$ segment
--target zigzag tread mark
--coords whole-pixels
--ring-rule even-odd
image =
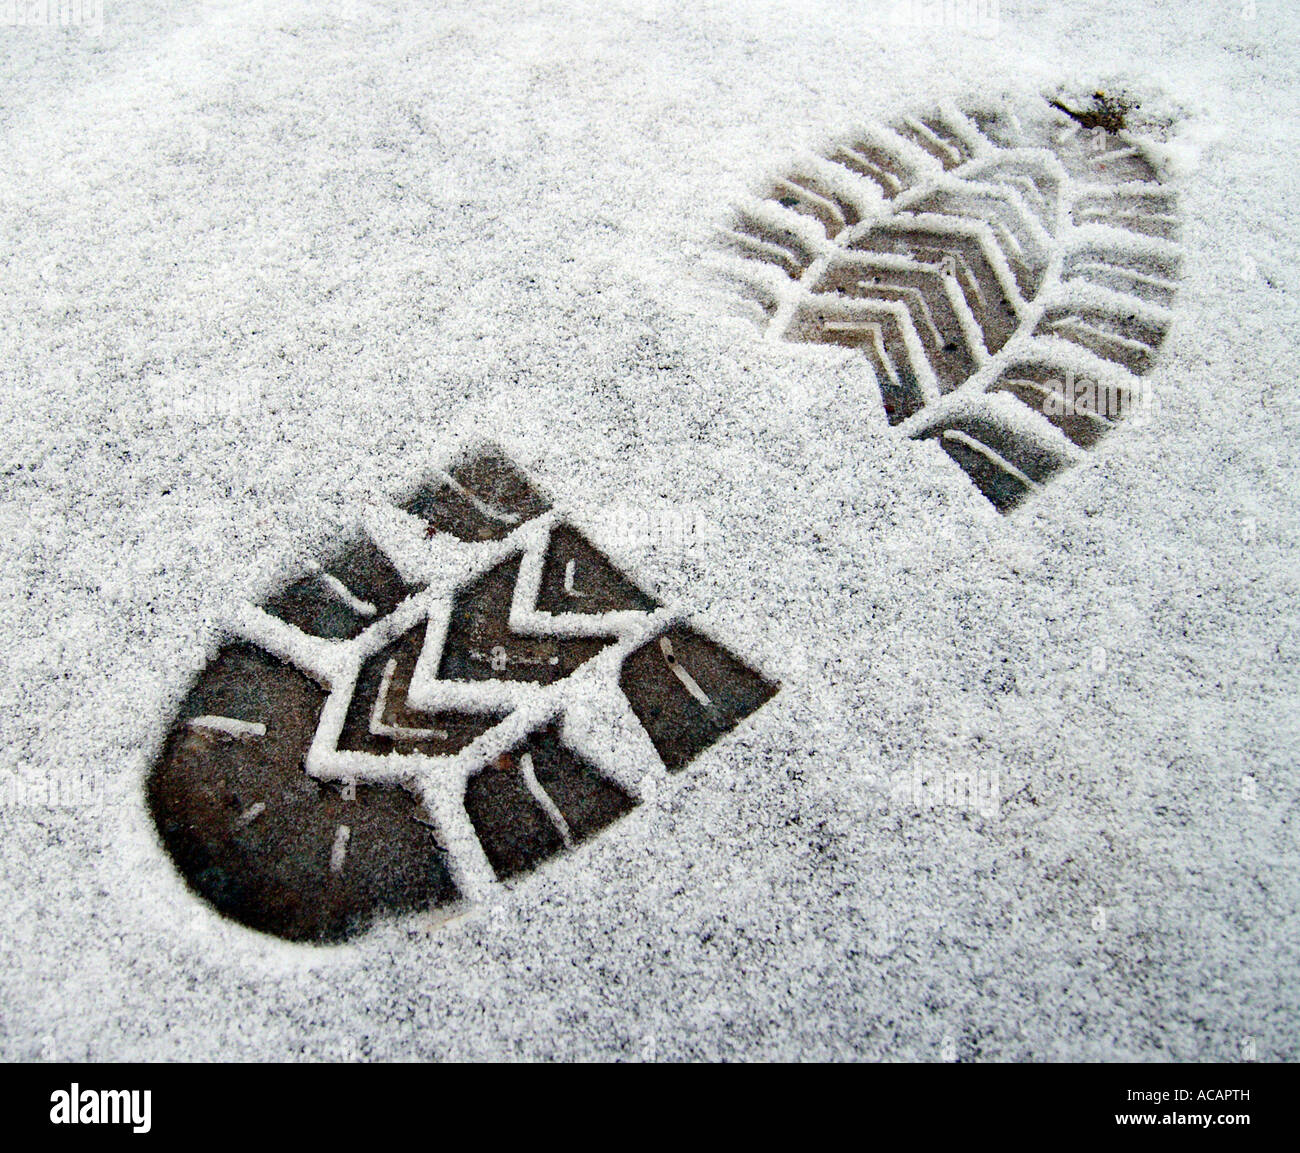
[[[1015,301],[1008,296],[984,246],[977,237],[949,232],[921,219],[897,218],[873,229],[851,244],[853,253],[877,253],[911,257],[949,277],[959,290],[969,312],[979,329],[983,344],[989,353],[999,352],[1013,334],[1019,321]]]
[[[1031,300],[1038,292],[1047,268],[1047,259],[1038,249],[1032,225],[1025,212],[1008,200],[972,187],[969,191],[938,190],[909,204],[912,213],[943,216],[966,221],[980,221],[987,225],[1015,278],[1021,297]]]
[[[958,387],[976,371],[978,362],[956,310],[944,286],[944,272],[939,268],[912,262],[912,268],[892,266],[865,255],[828,269],[815,287],[817,294],[837,296],[845,301],[874,300],[896,302],[906,308],[916,341],[935,377],[941,391],[950,391]],[[836,342],[852,346],[858,343],[857,339],[840,338]],[[904,416],[891,412],[891,423],[901,420]]]
[[[971,191],[987,192],[998,187],[1015,196],[1022,208],[1031,214],[1041,228],[1051,235],[1056,230],[1058,209],[1063,193],[1061,167],[1052,153],[1044,148],[1018,147],[1006,150],[986,139],[973,158],[950,175],[950,180],[971,186]]]

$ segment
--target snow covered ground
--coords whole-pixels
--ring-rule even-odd
[[[1294,1060],[1300,1007],[1297,546],[1299,17],[1279,0],[1004,0],[961,27],[922,4],[756,0],[407,4],[348,0],[185,3],[103,0],[101,31],[0,20],[0,372],[4,402],[0,552],[0,1054],[7,1058],[725,1058]],[[773,700],[605,834],[445,924],[395,920],[342,947],[293,947],[228,924],[187,891],[158,844],[141,787],[178,703],[232,617],[371,508],[476,438],[498,442],[646,586],[783,685]],[[1127,84],[1159,92],[1178,116],[1185,265],[1173,329],[1150,377],[1158,406],[1006,517],[931,450],[889,432],[865,360],[839,348],[768,341],[713,266],[717,226],[789,158],[855,126],[946,100]],[[951,803],[960,784],[976,784],[979,803]]]

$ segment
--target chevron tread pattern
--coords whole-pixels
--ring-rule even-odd
[[[385,546],[363,534],[254,607],[186,694],[145,786],[161,839],[190,887],[219,911],[244,925],[293,941],[329,943],[347,940],[383,917],[457,907],[593,837],[638,806],[647,757],[671,774],[681,770],[765,703],[778,687],[660,605],[576,528],[562,520],[514,464],[491,447],[453,462],[393,509]],[[576,703],[592,693],[625,716],[612,753],[581,752],[568,724]]]
[[[792,168],[736,213],[722,240],[735,258],[728,268],[766,312],[769,333],[787,341],[841,346],[861,354],[875,374],[884,419],[908,438],[940,444],[998,510],[1008,511],[1063,468],[1078,462],[1111,426],[1131,413],[1171,322],[1181,259],[1177,203],[1143,140],[1092,126],[1093,118],[1045,101],[1025,112],[1000,108],[942,109],[862,130]]]

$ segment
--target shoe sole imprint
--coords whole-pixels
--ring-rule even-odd
[[[874,369],[886,418],[902,435],[941,447],[999,511],[1006,512],[1064,468],[1085,458],[1085,451],[1147,398],[1138,379],[1149,370],[1169,326],[1181,259],[1174,194],[1161,180],[1148,143],[1126,133],[1113,100],[1090,113],[1045,100],[1022,117],[1004,108],[945,109],[859,132],[788,171],[751,204],[739,209],[723,241],[742,258],[729,269],[766,311],[768,338],[837,345],[861,352]]]
[[[637,805],[641,785],[614,759],[581,751],[565,720],[571,707],[592,692],[621,696],[668,771],[679,771],[768,700],[778,687],[634,584],[600,549],[560,516],[517,468],[494,448],[464,457],[421,487],[401,505],[409,537],[428,560],[421,578],[404,576],[387,551],[363,534],[244,616],[238,637],[225,643],[186,695],[146,783],[147,802],[164,845],[189,886],[225,915],[249,927],[295,941],[338,942],[363,931],[376,917],[458,906],[600,832]]]

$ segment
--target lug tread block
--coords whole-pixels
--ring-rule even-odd
[[[1067,464],[1066,458],[1048,450],[1017,431],[990,417],[971,416],[947,420],[920,433],[915,439],[935,439],[948,456],[964,470],[980,492],[1001,512],[1006,512]]]
[[[562,742],[556,727],[551,725],[530,737],[518,753],[526,751],[532,754],[535,777],[563,817],[574,842],[581,842],[603,829],[635,808],[637,803],[629,794]]]
[[[833,237],[845,228],[857,224],[862,216],[856,205],[818,177],[800,172],[792,172],[776,183],[766,198],[784,207],[816,221],[829,237]]]
[[[911,162],[894,149],[864,138],[845,140],[826,155],[828,160],[874,183],[886,200],[892,200],[916,182],[917,174]]]
[[[566,677],[616,639],[612,638],[572,638],[524,635],[512,632],[509,625],[510,608],[523,554],[514,554],[464,586],[456,596],[437,678],[452,681],[509,680],[548,684]]]
[[[890,425],[899,423],[925,406],[925,396],[917,379],[898,319],[890,312],[882,310],[859,315],[839,307],[839,298],[831,298],[825,307],[806,309],[799,319],[795,332],[796,338],[813,343],[830,343],[862,352],[867,356],[875,372],[885,411]]]
[[[769,700],[779,688],[731,654],[727,649],[685,625],[677,625],[629,654],[620,673],[619,686],[669,771],[678,771]],[[708,699],[709,704],[700,701],[674,669],[675,663]],[[666,639],[671,647],[672,661],[667,658],[661,643]]]
[[[227,916],[251,928],[294,941],[328,943],[344,940],[367,927],[377,916],[450,903],[458,898],[443,852],[420,817],[419,805],[402,789],[391,786],[357,786],[353,800],[307,776],[301,765],[313,738],[327,694],[304,675],[248,644],[228,644],[200,677],[178,712],[177,720],[147,784],[147,801],[165,846],[190,887]],[[187,723],[204,715],[265,726],[265,735],[235,735]]]
[[[1125,314],[1093,307],[1058,306],[1046,309],[1035,332],[1062,338],[1126,369],[1136,376],[1144,375],[1151,368],[1156,351],[1163,342],[1166,332],[1164,324],[1141,320],[1135,313]]]
[[[553,529],[545,559],[537,604],[539,610],[554,614],[576,613],[599,614],[617,611],[653,612],[659,604],[618,570],[613,563],[574,528],[560,524]]]
[[[948,456],[963,469],[977,489],[1002,513],[1008,511],[1033,491],[1032,487],[988,457],[976,447],[950,437],[940,435],[935,438]]]
[[[446,476],[435,477],[422,487],[401,508],[428,523],[428,535],[447,533],[465,542],[502,540],[520,525],[550,510],[551,503],[533,488],[525,475],[508,459],[494,449],[453,465]]]
[[[911,211],[917,214],[946,216],[961,221],[980,221],[989,226],[1015,280],[1020,294],[1025,299],[1033,299],[1041,286],[1047,262],[1033,257],[1025,216],[1007,201],[978,192],[970,192],[964,195],[937,191],[926,198],[911,205]]]
[[[1063,261],[1062,276],[1064,282],[1080,281],[1097,285],[1138,300],[1166,307],[1173,303],[1177,293],[1177,278],[1179,274],[1179,260],[1174,256],[1107,250],[1097,246],[1086,246],[1068,255]]]
[[[407,584],[385,554],[363,535],[321,566],[321,571],[299,579],[262,604],[265,611],[308,634],[328,639],[351,640],[376,621],[389,613],[420,587]],[[374,613],[359,613],[323,579],[325,574],[336,578],[353,597],[374,607]]]
[[[533,796],[513,754],[505,753],[492,765],[483,768],[469,778],[466,787],[464,805],[484,852],[499,880],[504,880],[531,869],[565,849],[565,839],[546,811]]]
[[[983,136],[998,148],[1013,149],[1023,146],[1024,142],[1023,137],[1016,122],[1008,117],[1004,109],[993,107],[976,107],[968,111],[969,117]]]
[[[427,755],[451,755],[464,748],[505,718],[509,713],[474,713],[459,711],[441,711],[430,714],[412,708],[407,701],[411,678],[425,640],[427,621],[421,623],[367,660],[359,673],[338,743],[340,750],[365,752],[377,755],[419,753]],[[403,737],[377,734],[372,731],[373,712],[389,660],[395,662],[395,668],[387,688],[386,706],[381,719],[384,725],[411,731],[440,730],[446,737]]]
[[[1051,365],[1019,363],[1006,368],[990,391],[1010,394],[1033,410],[1041,413],[1077,446],[1091,448],[1133,405],[1131,391],[1119,384],[1102,385],[1089,381],[1097,397],[1092,405],[1081,405],[1076,396],[1071,394],[1068,380]]]
[[[1078,133],[1063,140],[1058,137],[1052,148],[1070,177],[1087,182],[1112,185],[1134,183],[1158,183],[1159,175],[1148,160],[1132,151],[1123,141],[1113,136],[1102,138],[1094,129]]]
[[[815,261],[817,253],[799,233],[788,228],[779,227],[752,213],[738,210],[727,235],[728,244],[745,255],[779,269],[787,275],[797,278]]]
[[[894,131],[939,161],[945,170],[953,169],[971,158],[970,147],[935,116],[913,120],[904,120],[892,126]]]

